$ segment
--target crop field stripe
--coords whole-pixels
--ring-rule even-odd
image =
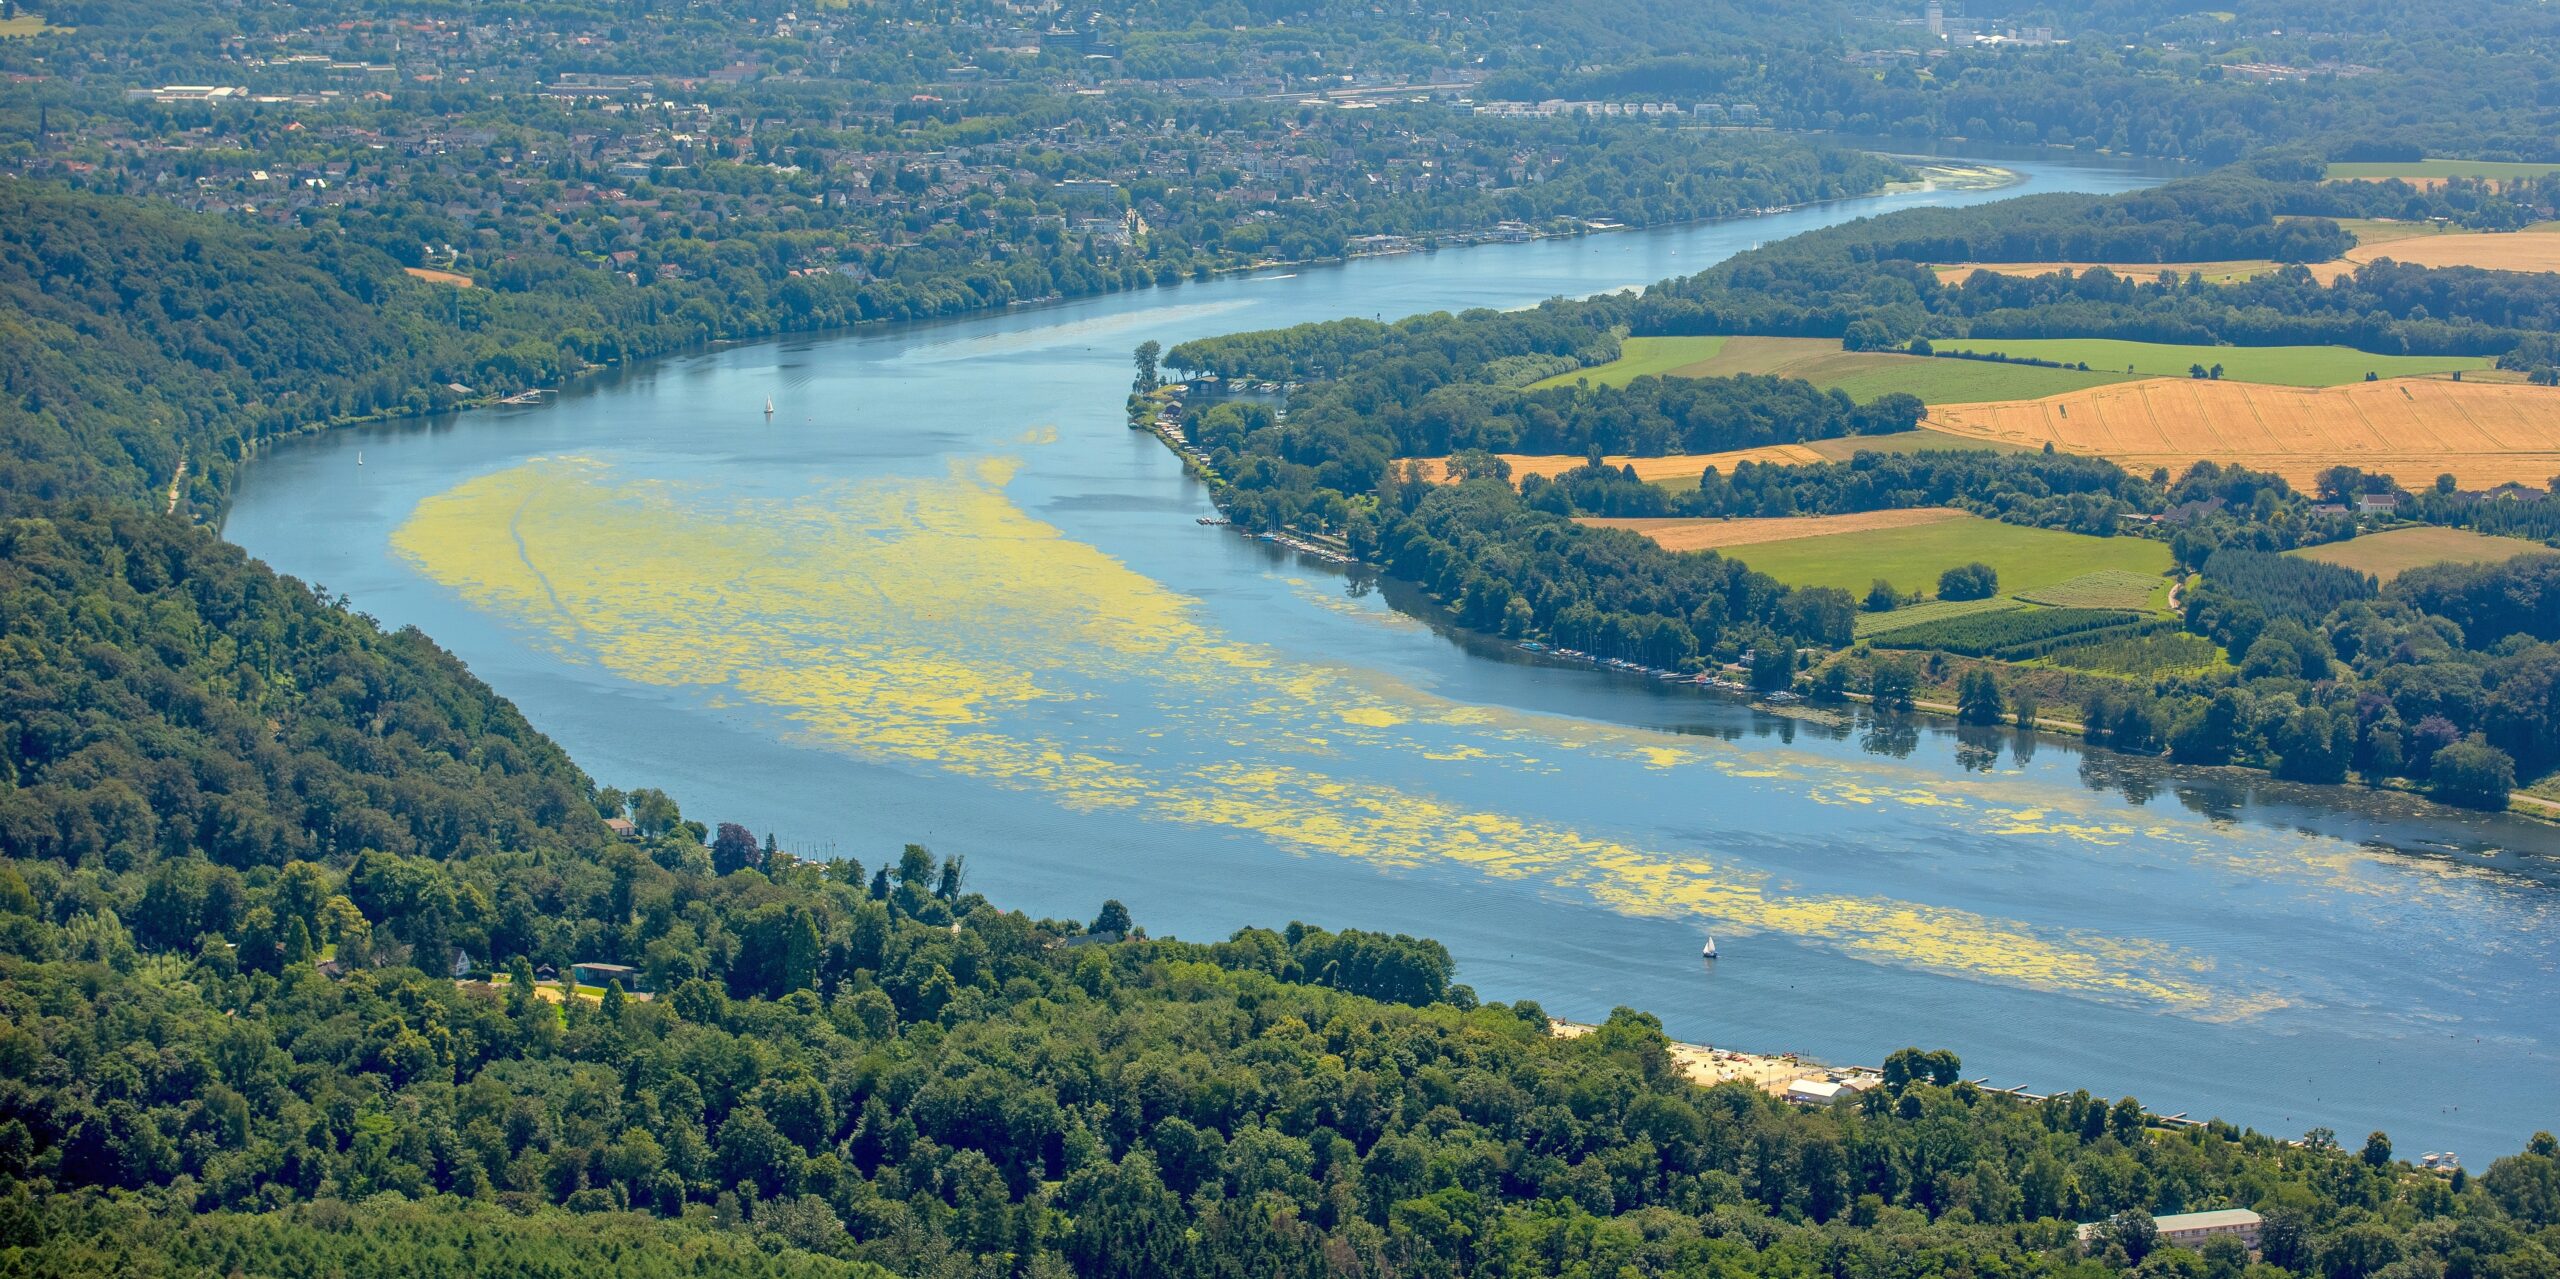
[[[2447,397],[2456,412],[2460,414],[2464,423],[2472,430],[2491,451],[2512,451],[2509,443],[2471,412],[2470,406],[2463,404],[2460,400]]]

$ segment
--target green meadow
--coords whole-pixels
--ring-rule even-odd
[[[1714,377],[1750,373],[1796,378],[1826,390],[1837,389],[1862,402],[1899,391],[1932,403],[1959,403],[2038,398],[2126,380],[2128,375],[1965,360],[1939,359],[1893,353],[1844,351],[1836,340],[1753,337],[1631,337],[1622,342],[1620,358],[1610,363],[1541,380],[1531,390],[1586,382],[1594,386],[1622,386],[1641,376]]]
[[[2387,378],[2489,369],[2493,362],[2485,357],[2380,355],[2335,345],[2246,347],[2172,345],[2097,338],[2031,339],[1974,338],[1945,347],[2066,363],[2086,362],[2093,368],[2155,377],[2185,377],[2194,365],[2223,365],[2226,380],[2309,387],[2340,385],[2363,380],[2368,372]]]
[[[2413,162],[2350,162],[2330,163],[2324,175],[2329,180],[2439,179],[2464,178],[2504,180],[2540,177],[2560,171],[2560,164],[2442,159],[2429,159]]]
[[[2091,574],[2112,571],[2159,576],[2171,566],[2170,550],[2165,543],[2136,538],[2104,538],[1970,517],[1936,523],[1737,546],[1718,552],[1793,586],[1834,586],[1863,597],[1873,581],[1882,578],[1904,593],[1935,593],[1939,576],[1946,569],[1978,561],[1996,569],[2001,595],[2031,593]]]

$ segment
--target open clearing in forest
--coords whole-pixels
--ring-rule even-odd
[[[1845,351],[1835,339],[1701,336],[1624,339],[1618,361],[1542,380],[1533,389],[1587,382],[1595,386],[1622,386],[1639,376],[1717,377],[1749,373],[1798,378],[1825,390],[1839,389],[1861,403],[1894,392],[1909,393],[1930,403],[2040,397],[2124,380],[2124,375],[1974,361],[1936,359],[1896,353]]]
[[[2440,185],[2448,179],[2463,178],[2509,181],[2560,173],[2560,164],[2443,159],[2427,159],[2413,162],[2341,162],[2328,164],[2324,177],[2330,181],[2381,181],[2397,178],[2423,188]]]
[[[2426,266],[2464,266],[2523,271],[2560,269],[2560,225],[2546,223],[2509,233],[2470,232],[2448,223],[2366,219],[2337,219],[2337,224],[2355,237],[2356,246],[2336,260],[2305,266],[2324,285],[2379,258]],[[2163,273],[2202,274],[2208,283],[2223,284],[2243,281],[2280,270],[2283,265],[2266,258],[2165,263],[2103,263],[2076,261],[1953,264],[1934,268],[1942,284],[1959,285],[1977,271],[2020,277],[2044,276],[2067,270],[2079,274],[2100,268],[2141,283],[2156,281]]]
[[[2351,568],[2387,582],[2410,569],[2438,563],[2499,563],[2522,555],[2555,553],[2542,543],[2515,538],[2485,535],[2461,529],[2430,526],[2414,526],[2381,531],[2344,541],[2297,549],[2288,554]]]
[[[1974,338],[1945,343],[1948,348],[2068,363],[2085,362],[2098,369],[2124,370],[2152,378],[2189,378],[2192,366],[2224,366],[2224,380],[2312,387],[2362,382],[2369,372],[2388,378],[2489,369],[2494,362],[2483,356],[2388,356],[2332,345],[2260,346],[2245,347],[2166,344],[2095,338],[2004,339]],[[1983,399],[2023,398],[2003,395]]]
[[[2307,490],[2323,469],[2343,464],[2392,476],[2407,488],[2421,488],[2447,472],[2472,489],[2512,481],[2539,487],[2560,470],[2560,391],[2511,383],[2410,379],[2311,388],[2177,378],[2138,381],[2030,402],[1943,406],[1932,410],[1930,425],[1939,432],[2035,449],[2051,443],[2059,450],[2108,458],[2138,474],[2163,466],[2176,473],[2202,458],[2277,473]]]
[[[1670,551],[1712,549],[1910,527],[1972,518],[1968,513],[1950,508],[1924,507],[1833,515],[1762,518],[1683,518],[1629,519],[1585,518],[1577,521],[1589,527],[1624,528],[1644,535]]]
[[[2162,273],[2203,274],[2209,283],[2232,283],[2275,272],[2281,265],[2267,258],[2220,261],[2161,263],[2028,262],[2014,263],[1966,263],[1933,268],[1941,284],[1960,285],[1978,270],[2006,276],[2033,277],[2053,274],[2067,270],[2079,275],[2100,267],[2116,275],[2144,283],[2155,281]]]
[[[467,289],[477,287],[474,281],[470,276],[454,272],[418,267],[405,267],[404,273],[419,280]]]
[[[1973,561],[1989,564],[1999,574],[1999,590],[2006,595],[2033,591],[2108,570],[2159,575],[2171,565],[2167,544],[2138,538],[2104,538],[1998,522],[1958,512],[1925,522],[1754,542],[1728,553],[1753,568],[1794,586],[1834,586],[1862,597],[1875,579],[1885,579],[1901,592],[1934,594],[1941,572]],[[1660,521],[1664,524],[1694,525],[1699,521]],[[1855,517],[1806,517],[1806,521]]]
[[[1751,460],[1788,464],[1805,464],[1827,460],[1808,445],[1782,445],[1715,455],[1670,455],[1655,457],[1608,455],[1602,461],[1613,468],[1632,466],[1642,481],[1686,480],[1693,487],[1711,458],[1747,458]],[[1514,484],[1531,475],[1553,476],[1583,466],[1587,459],[1576,455],[1501,454],[1510,467]],[[1445,458],[1416,459],[1426,481],[1447,482]]]
[[[1603,461],[1611,467],[1635,466],[1639,480],[1691,489],[1709,465],[1729,475],[1743,462],[1778,465],[1808,465],[1849,460],[1861,451],[1894,454],[1960,450],[2022,451],[2018,446],[1921,429],[1884,435],[1844,437],[1707,454],[1684,454],[1655,457],[1607,456]],[[1529,475],[1553,476],[1585,464],[1581,456],[1502,454],[1511,467],[1514,483]],[[1445,458],[1418,459],[1427,481],[1446,482]]]

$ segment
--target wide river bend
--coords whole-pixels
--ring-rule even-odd
[[[1690,273],[1754,244],[1874,211],[2046,190],[2133,190],[2159,175],[2109,162],[2002,161],[2027,179],[2011,190],[1891,195],[1740,221],[1292,269],[928,325],[768,342],[669,359],[580,386],[555,403],[296,441],[248,470],[225,533],[252,553],[449,646],[605,782],[666,787],[697,818],[740,821],[802,853],[882,860],[910,840],[969,857],[970,883],[1006,905],[1079,918],[1116,896],[1152,931],[1205,939],[1294,919],[1437,936],[1479,992],[1590,1020],[1623,1003],[1658,1012],[1676,1038],[1870,1064],[1902,1044],[1952,1047],[1995,1085],[2092,1090],[2277,1131],[2389,1129],[2404,1151],[2456,1147],[2481,1162],[2560,1122],[2560,839],[2548,827],[2385,799],[2141,765],[2060,743],[1926,726],[1819,727],[1593,670],[1549,666],[1439,628],[1336,570],[1195,523],[1214,508],[1160,444],[1120,424],[1134,344],[1353,315],[1524,305]],[[1709,929],[1725,954],[1711,969],[1696,954]]]

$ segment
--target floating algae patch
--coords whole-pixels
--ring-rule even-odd
[[[1012,462],[977,458],[935,478],[887,478],[817,487],[799,498],[742,500],[700,485],[626,478],[605,461],[563,456],[484,475],[423,503],[393,537],[400,554],[478,607],[514,620],[567,660],[594,663],[626,679],[764,705],[809,739],[872,760],[923,766],[1043,795],[1070,811],[1126,810],[1157,820],[1253,834],[1283,849],[1400,867],[1461,866],[1488,877],[1539,882],[1634,916],[1707,920],[1731,935],[1763,930],[1804,938],[1873,960],[2221,1018],[2274,1005],[2204,957],[2158,945],[2037,926],[1932,904],[1798,889],[1767,872],[1688,850],[1651,849],[1509,812],[1519,780],[1574,769],[1573,779],[1674,786],[1662,770],[1697,764],[1769,795],[1942,803],[1938,819],[2016,829],[2020,814],[1983,783],[1926,782],[1883,761],[1861,770],[1762,741],[1746,746],[1446,701],[1381,675],[1291,660],[1205,625],[1193,602],[1028,515],[1004,494]]]

